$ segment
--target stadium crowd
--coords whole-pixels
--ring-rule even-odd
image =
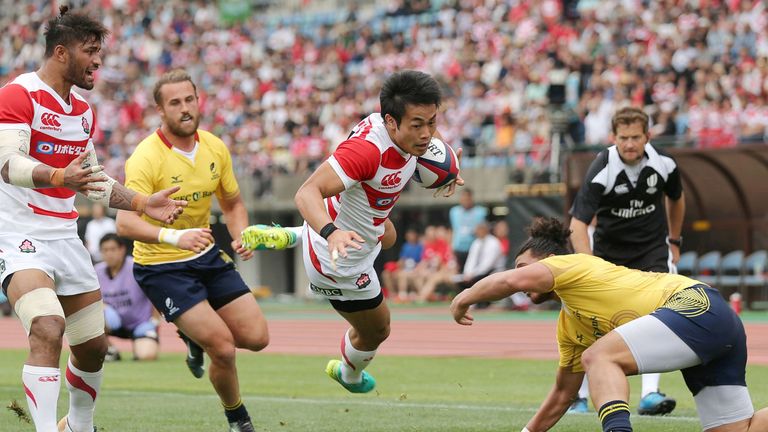
[[[643,106],[653,119],[652,133],[671,143],[711,147],[763,141],[768,123],[768,45],[767,14],[764,2],[749,0],[544,0],[389,1],[378,8],[276,16],[255,12],[238,21],[223,20],[216,1],[103,0],[83,6],[100,14],[112,34],[105,45],[105,60],[95,89],[87,96],[98,112],[97,146],[108,171],[121,182],[124,163],[140,140],[160,124],[150,93],[154,78],[172,67],[185,67],[198,84],[204,118],[201,127],[213,131],[232,148],[239,176],[255,176],[258,196],[268,194],[274,173],[310,173],[365,113],[377,111],[378,85],[387,74],[406,67],[428,71],[442,83],[446,95],[440,131],[450,144],[466,148],[465,166],[503,164],[534,170],[545,170],[553,128],[565,132],[567,145],[605,145],[613,112],[622,105]],[[37,66],[42,54],[42,23],[52,12],[51,1],[2,1],[0,48],[0,85]],[[560,90],[562,119],[552,123],[553,90]]]

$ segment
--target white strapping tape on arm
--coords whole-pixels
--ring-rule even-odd
[[[161,228],[158,237],[158,242],[163,243],[169,244],[177,247],[181,237],[186,233],[192,231],[202,231],[198,228],[179,230],[167,228]]]
[[[113,185],[117,182],[102,171],[99,164],[95,153],[93,150],[89,150],[88,154],[82,165],[82,168],[86,168],[91,167],[94,172],[91,176],[101,180],[93,184],[104,188],[104,191],[88,191],[85,196],[91,201],[99,203],[105,207],[109,207]]]
[[[34,188],[33,171],[40,163],[29,158],[30,134],[29,130],[21,129],[5,129],[0,131],[0,170],[8,163],[8,175],[10,184],[21,187],[30,188]]]

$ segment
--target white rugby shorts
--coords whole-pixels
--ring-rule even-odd
[[[54,281],[56,294],[64,296],[80,294],[99,289],[99,283],[89,253],[79,238],[52,240],[40,240],[31,236],[13,233],[0,233],[0,285],[11,274],[22,270],[37,269],[43,271]]]
[[[377,297],[381,292],[381,285],[373,266],[368,267],[353,275],[347,276],[335,273],[330,262],[325,262],[324,254],[318,254],[314,252],[312,243],[305,239],[302,243],[304,267],[310,282],[309,289],[311,293],[332,300],[346,301],[351,300],[367,300]]]

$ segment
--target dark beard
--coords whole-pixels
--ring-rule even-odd
[[[196,132],[200,122],[200,116],[194,118],[194,128],[190,133],[184,130],[176,123],[167,122],[166,124],[169,130],[176,136],[184,138],[191,136],[193,136]]]
[[[87,83],[84,77],[85,73],[85,69],[78,70],[77,66],[75,62],[70,62],[67,68],[65,76],[65,80],[80,88],[87,90],[92,90],[95,85],[92,83]]]

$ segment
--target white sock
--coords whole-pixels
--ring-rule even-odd
[[[303,229],[302,225],[297,227],[286,227],[284,228],[295,235],[295,242],[288,245],[288,248],[292,248],[301,246],[302,242],[302,235]]]
[[[22,379],[27,399],[29,409],[37,431],[53,431],[57,430],[57,405],[61,381],[60,372],[59,368],[33,366],[23,365]]]
[[[653,373],[649,374],[642,374],[642,389],[641,398],[644,397],[650,393],[657,392],[659,391],[660,373]]]
[[[342,349],[342,365],[341,370],[342,376],[342,380],[347,383],[359,383],[362,379],[362,373],[372,360],[376,353],[376,350],[372,351],[361,351],[354,348],[350,340],[348,330],[342,340],[341,351]]]
[[[589,389],[587,376],[585,375],[582,382],[581,386],[579,389],[578,393],[578,397],[584,399],[588,399],[589,397]]]
[[[70,357],[68,361],[66,376],[66,381],[70,396],[70,400],[69,411],[67,416],[69,425],[73,431],[80,432],[91,432],[93,429],[93,419],[95,404],[102,380],[103,374],[103,368],[96,372],[85,372],[74,367]]]

